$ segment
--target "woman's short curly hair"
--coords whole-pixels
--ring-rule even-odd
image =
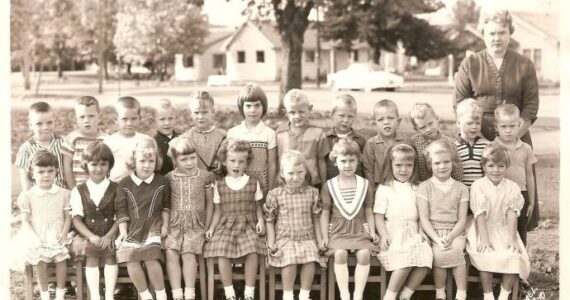
[[[249,142],[242,140],[231,138],[227,138],[222,144],[219,149],[217,155],[219,161],[223,166],[228,155],[228,152],[248,152],[247,162],[248,166],[253,159],[253,151]]]
[[[494,22],[502,25],[508,28],[511,35],[513,34],[515,29],[512,23],[512,17],[509,11],[505,9],[498,10],[494,10],[482,11],[479,20],[478,27],[478,31],[482,34],[484,34],[484,26],[490,22]]]
[[[361,159],[361,155],[360,148],[354,140],[350,138],[340,138],[333,146],[329,154],[329,159],[334,162],[339,155],[353,155],[357,156],[359,162]]]
[[[88,168],[87,166],[89,162],[105,161],[109,163],[109,170],[113,168],[115,160],[111,149],[104,143],[99,141],[95,141],[87,145],[82,155],[81,167],[84,171],[88,172]]]
[[[155,168],[155,172],[161,169],[163,161],[158,147],[155,140],[150,138],[146,138],[141,141],[137,142],[132,156],[129,161],[126,162],[127,168],[130,170],[135,170],[136,166],[136,155],[141,154],[146,157],[154,155],[156,163]]]

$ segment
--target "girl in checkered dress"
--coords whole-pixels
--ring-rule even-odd
[[[166,251],[166,266],[174,300],[186,300],[195,299],[195,285],[197,270],[197,255],[202,254],[202,250],[205,240],[205,233],[209,218],[206,212],[212,212],[213,207],[212,203],[214,175],[206,170],[198,168],[198,158],[194,144],[189,139],[182,137],[176,137],[169,142],[168,156],[172,159],[175,169],[167,174],[166,177],[170,183],[171,197],[168,233],[164,243]],[[185,288],[184,292],[181,286],[182,274],[184,278]],[[180,262],[181,257],[183,265],[182,269]]]
[[[372,209],[373,203],[372,194],[367,180],[355,174],[360,158],[360,149],[357,143],[349,138],[341,138],[335,143],[329,156],[335,163],[339,171],[339,175],[327,181],[322,193],[323,209],[321,216],[321,230],[323,237],[321,247],[327,256],[334,255],[334,267],[336,279],[342,300],[350,300],[350,294],[348,288],[348,281],[349,277],[347,262],[348,251],[356,252],[357,264],[354,277],[355,286],[353,300],[362,300],[365,285],[367,281],[370,267],[370,256],[375,255],[380,249],[377,244],[379,238],[375,233],[374,218]]]
[[[299,152],[292,149],[283,154],[280,165],[280,173],[284,184],[272,190],[268,193],[264,209],[266,215],[268,255],[268,265],[275,267],[282,268],[283,294],[283,300],[294,300],[293,289],[297,271],[297,265],[301,265],[301,288],[299,294],[299,300],[308,300],[316,266],[315,262],[319,262],[324,266],[324,259],[320,256],[317,241],[322,240],[318,224],[321,208],[319,192],[316,188],[308,186],[307,173],[304,156]]]
[[[453,166],[453,161],[456,161],[456,152],[449,143],[437,140],[429,144],[425,151],[426,164],[432,171],[432,177],[421,183],[416,194],[417,202],[422,228],[432,241],[433,261],[433,274],[436,293],[436,299],[446,299],[445,290],[448,269],[452,269],[457,288],[456,300],[466,300],[467,271],[464,251],[466,246],[466,239],[465,228],[469,198],[468,188],[462,183],[450,177]]]
[[[231,259],[245,257],[245,285],[244,300],[253,300],[258,262],[258,254],[265,255],[265,242],[260,236],[265,235],[265,223],[263,219],[262,201],[263,193],[258,180],[243,173],[253,158],[253,154],[250,143],[242,140],[228,139],[222,145],[218,155],[226,176],[215,183],[213,194],[214,212],[210,226],[206,233],[206,237],[209,241],[205,244],[204,257],[209,258],[217,257],[219,269],[224,287],[226,299],[236,299],[235,293],[232,283],[232,268]]]
[[[414,166],[418,158],[413,147],[407,144],[397,144],[389,150],[382,171],[382,183],[377,188],[374,205],[375,223],[380,236],[380,242],[381,250],[378,257],[384,268],[392,272],[384,300],[395,300],[397,295],[405,284],[404,288],[400,294],[400,299],[410,299],[413,293],[428,272],[432,265],[433,255],[426,236],[419,224],[419,216],[416,204],[416,192],[418,187],[417,170]]]

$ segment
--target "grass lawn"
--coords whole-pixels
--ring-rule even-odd
[[[532,287],[545,292],[547,299],[558,299],[559,277],[558,229],[559,207],[558,203],[559,193],[559,156],[555,154],[539,155],[537,166],[537,175],[541,217],[541,223],[538,229],[529,233],[528,238],[528,247],[532,265],[530,281]],[[12,161],[13,163],[18,148],[31,134],[27,126],[27,111],[22,109],[12,109],[11,117],[12,135]],[[56,115],[56,133],[63,135],[73,130],[74,114],[72,109],[58,109]],[[236,110],[221,110],[216,112],[217,126],[227,130],[242,120]],[[18,212],[15,201],[20,189],[19,178],[16,168],[12,168],[12,207],[13,231],[19,227]],[[11,272],[11,294],[13,299],[23,299],[23,277],[21,273]],[[109,133],[116,131],[110,107],[103,107],[101,117],[101,129]],[[355,127],[368,137],[375,134],[374,123],[370,118],[359,116]],[[178,111],[177,130],[181,132],[186,130],[193,124],[186,109]],[[145,107],[142,111],[141,131],[148,134],[153,134],[150,109]],[[311,115],[315,124],[324,127],[330,126],[327,113],[315,112]],[[457,129],[454,122],[440,122],[440,129],[442,133],[452,136],[456,134]],[[274,129],[286,120],[269,113],[265,122]],[[412,130],[407,121],[402,121],[400,131],[411,134]],[[421,299],[433,297],[433,293],[418,293]],[[366,291],[371,293],[368,298],[376,294],[373,287],[368,287]],[[477,297],[470,297],[470,299],[480,299]]]

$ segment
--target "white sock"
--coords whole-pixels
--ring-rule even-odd
[[[415,291],[410,289],[406,286],[401,290],[400,295],[400,299],[410,299],[413,294],[414,292]]]
[[[493,293],[494,292],[491,292],[487,293],[483,293],[484,300],[495,300]]]
[[[456,300],[466,300],[467,296],[466,295],[466,290],[457,290],[456,295]]]
[[[144,291],[140,293],[139,293],[141,300],[153,300],[152,295],[148,289]]]
[[[254,297],[255,287],[252,287],[245,285],[244,293],[244,297],[249,297],[253,298]]]
[[[183,297],[183,289],[181,288],[177,288],[179,289],[172,289],[172,295],[173,299],[182,299]]]
[[[195,299],[196,295],[195,294],[195,288],[186,287],[184,293],[184,299]]]
[[[349,275],[348,271],[348,267],[346,263],[342,264],[339,264],[335,263],[334,266],[335,275],[340,294],[341,300],[350,300],[350,295],[348,287]]]
[[[48,291],[40,292],[40,296],[41,300],[50,300],[50,296],[49,289]]]
[[[363,298],[363,294],[366,283],[368,279],[368,276],[370,268],[370,264],[362,265],[357,263],[355,270],[354,278],[355,280],[355,286],[353,294],[353,299],[356,300],[360,300]]]
[[[310,298],[310,292],[311,290],[300,289],[299,296],[299,300],[309,300]]]
[[[234,298],[236,297],[235,292],[233,285],[228,286],[224,287],[225,295],[226,299],[229,298],[234,297]]]
[[[105,265],[104,269],[105,291],[105,300],[113,300],[114,298],[114,293],[116,285],[118,275],[118,271],[119,269],[117,264],[112,264],[114,265]]]
[[[437,288],[435,289],[436,293],[436,298],[446,299],[446,293],[445,288]]]
[[[167,300],[167,297],[166,290],[164,289],[160,290],[155,290],[156,300]]]
[[[498,299],[499,300],[508,300],[509,294],[510,296],[511,291],[508,291],[504,289],[502,285],[501,284],[501,288],[500,293]]]
[[[386,290],[385,294],[383,298],[383,300],[396,300],[397,294],[397,292],[389,291],[391,290]]]
[[[283,300],[294,300],[294,295],[292,290],[283,290]]]
[[[100,278],[100,272],[99,267],[86,267],[85,270],[85,275],[90,295],[90,299],[93,300],[99,300],[100,298],[99,286]]]
[[[66,289],[65,288],[61,289],[60,288],[56,288],[55,299],[56,300],[64,300],[65,294]]]

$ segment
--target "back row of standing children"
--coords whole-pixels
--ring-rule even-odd
[[[334,99],[332,111],[333,128],[327,132],[308,121],[312,106],[302,90],[291,90],[283,99],[288,121],[274,131],[262,121],[268,107],[266,95],[258,85],[247,85],[238,97],[238,108],[244,121],[226,132],[214,126],[214,101],[208,92],[197,92],[188,105],[195,126],[180,136],[174,130],[176,112],[168,100],[160,100],[155,115],[157,133],[153,139],[136,131],[140,121],[140,105],[134,97],[121,97],[116,104],[118,132],[108,135],[99,130],[99,104],[95,98],[86,96],[76,100],[75,111],[78,128],[64,139],[53,135],[54,113],[46,103],[35,103],[29,110],[29,124],[35,135],[20,147],[15,164],[21,169],[23,190],[19,200],[25,226],[39,241],[27,262],[38,266],[42,299],[46,297],[45,267],[48,262],[60,263],[69,257],[63,244],[71,223],[66,211],[70,210],[77,233],[71,245],[72,252],[87,259],[86,278],[93,299],[98,299],[99,261],[105,262],[106,299],[112,299],[117,273],[116,262],[126,262],[129,273],[142,299],[152,299],[143,270],[154,275],[149,277],[158,299],[166,299],[160,261],[163,257],[161,248],[166,249],[166,267],[174,299],[195,299],[196,256],[217,257],[226,298],[236,298],[232,283],[231,258],[245,257],[246,286],[244,298],[253,300],[258,254],[266,255],[270,266],[283,267],[284,299],[291,299],[297,265],[302,265],[300,299],[308,299],[316,262],[324,264],[320,251],[333,258],[341,299],[349,299],[347,257],[349,252],[356,252],[357,262],[353,299],[361,299],[370,266],[370,255],[377,255],[386,270],[394,272],[386,294],[387,299],[409,299],[432,266],[437,298],[445,298],[445,280],[448,268],[452,268],[458,287],[456,299],[466,298],[465,248],[481,274],[485,299],[493,299],[489,274],[505,272],[500,299],[508,296],[517,275],[524,279],[528,277],[528,257],[524,248],[526,217],[532,213],[534,184],[531,165],[537,161],[529,147],[513,135],[520,121],[516,106],[504,105],[496,110],[498,137],[492,144],[479,136],[481,112],[475,101],[463,101],[456,110],[460,136],[453,140],[438,131],[438,116],[428,103],[416,103],[410,113],[410,120],[417,133],[409,139],[397,131],[401,120],[394,101],[382,100],[375,105],[373,117],[379,133],[366,141],[352,126],[356,115],[356,101],[348,94]],[[33,198],[45,198],[55,194],[59,205],[43,205],[39,214]],[[63,284],[59,277],[56,298],[61,299]],[[466,217],[469,202],[476,221]],[[40,172],[53,172],[52,184]],[[519,235],[511,229],[518,215]]]

